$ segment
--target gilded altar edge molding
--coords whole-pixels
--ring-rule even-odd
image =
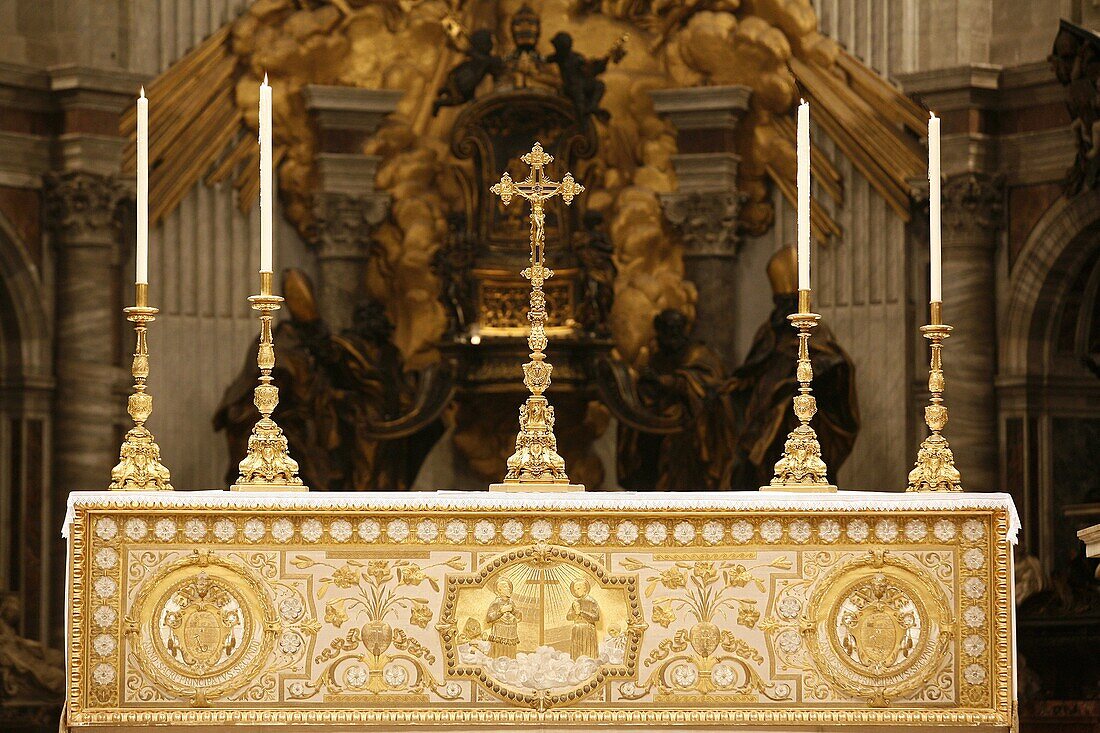
[[[1006,730],[1013,725],[1014,695],[1011,631],[1010,550],[1019,520],[1005,495],[878,495],[783,496],[597,498],[568,501],[536,496],[512,498],[434,494],[404,497],[131,493],[125,497],[74,493],[68,518],[70,659],[67,722],[70,727],[255,724],[534,723],[986,726]]]

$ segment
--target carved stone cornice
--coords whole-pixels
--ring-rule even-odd
[[[942,223],[946,229],[960,231],[971,229],[996,230],[1002,226],[1004,221],[1004,177],[1000,175],[991,175],[969,172],[948,177],[942,188]]]
[[[745,196],[737,191],[707,192],[675,193],[663,195],[662,200],[666,217],[679,232],[684,246],[684,256],[688,258],[697,257],[714,257],[733,258],[737,253],[740,242],[738,226],[738,215]]]
[[[373,229],[386,218],[390,200],[389,196],[384,194],[354,195],[343,193],[323,193],[314,195],[314,221],[311,240],[316,248],[320,259],[366,259],[369,255],[369,246]]]
[[[92,244],[109,245],[115,243],[120,226],[119,207],[128,195],[127,188],[113,177],[82,171],[51,172],[44,177],[47,221],[57,235],[60,245],[85,245]]]

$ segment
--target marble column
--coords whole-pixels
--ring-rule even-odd
[[[737,175],[740,159],[735,150],[735,133],[741,118],[748,107],[751,89],[739,86],[655,90],[651,92],[655,110],[676,127],[678,152],[672,157],[678,184],[677,191],[661,196],[666,218],[678,230],[683,246],[686,277],[695,284],[698,294],[694,335],[712,347],[729,363],[736,350],[736,331],[732,315],[736,309],[736,292],[734,288],[736,257],[740,240],[737,221],[744,196],[737,190]]]
[[[313,197],[314,226],[310,238],[317,254],[320,279],[318,296],[321,313],[332,330],[337,331],[350,325],[355,304],[363,297],[366,268],[371,252],[371,232],[387,215],[390,198],[387,193],[376,191],[374,181],[381,157],[364,153],[365,145],[387,115],[395,111],[402,92],[310,85],[305,88],[303,95],[317,130],[320,150],[316,159],[318,170],[318,188]]]
[[[949,408],[950,421],[945,433],[951,443],[965,489],[972,491],[995,491],[999,488],[998,471],[999,444],[995,387],[996,363],[996,246],[1003,213],[1004,182],[998,177],[976,173],[963,173],[948,177],[943,187],[942,234],[944,320],[955,328],[944,349],[944,368],[947,381],[946,403]]]
[[[121,393],[125,376],[121,364],[120,323],[124,323],[119,289],[120,227],[118,208],[127,192],[114,178],[84,171],[70,171],[46,176],[46,213],[52,230],[56,261],[56,398],[53,445],[53,481],[57,505],[64,507],[64,499],[71,490],[105,490],[118,454],[120,418],[124,415],[125,400]]]
[[[367,263],[371,252],[371,233],[385,216],[388,208],[388,198],[376,195],[355,195],[339,192],[316,193],[313,198],[315,223],[311,240],[316,248],[320,278],[319,304],[322,315],[331,329],[336,332],[351,325],[351,319],[356,303],[363,297]]]

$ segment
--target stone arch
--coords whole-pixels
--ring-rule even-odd
[[[1100,235],[1100,190],[1090,190],[1071,199],[1061,197],[1047,211],[1035,226],[1018,256],[1010,281],[1009,299],[1004,312],[1005,327],[1001,330],[1000,346],[1000,376],[1022,378],[1040,376],[1046,372],[1050,345],[1047,336],[1058,305],[1074,282],[1072,275],[1095,251],[1088,245],[1091,237]]]
[[[1088,448],[1100,435],[1100,382],[1076,356],[1061,350],[1061,323],[1074,299],[1075,288],[1081,288],[1100,256],[1100,190],[1090,190],[1068,199],[1062,196],[1045,211],[1022,247],[1007,282],[1006,300],[999,319],[998,413],[1004,487],[1013,494],[1024,521],[1022,548],[1039,558],[1048,572],[1053,572],[1077,545],[1075,518],[1066,513],[1072,505],[1095,503],[1097,485],[1091,477],[1099,464],[1093,462]]]
[[[52,334],[51,321],[40,268],[31,258],[27,248],[20,245],[20,238],[11,222],[4,214],[0,212],[0,387],[8,390],[24,388],[30,383],[47,383],[52,372],[51,359]]]
[[[53,523],[49,498],[53,381],[53,328],[48,279],[43,272],[50,266],[46,257],[42,265],[35,262],[30,245],[6,216],[0,212],[0,508],[0,589],[19,595],[24,611],[19,631],[24,637],[45,640],[50,627],[48,614],[55,602],[42,590],[49,587],[48,561],[55,553],[49,528]]]

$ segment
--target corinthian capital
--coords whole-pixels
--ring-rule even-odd
[[[113,177],[81,171],[48,173],[45,178],[45,196],[47,219],[63,242],[111,244],[116,240],[119,227],[118,207],[127,195],[126,188]]]
[[[976,228],[987,229],[997,229],[1002,225],[1004,209],[1004,177],[971,172],[952,176],[947,179],[942,189],[942,221],[945,227],[956,229]]]
[[[680,232],[686,257],[735,257],[740,239],[738,232],[738,217],[744,196],[736,191],[722,192],[716,191],[666,194],[662,198],[666,217]]]
[[[369,243],[373,229],[385,218],[388,209],[389,197],[383,194],[372,194],[359,196],[342,193],[323,193],[314,195],[314,223],[312,231],[312,239],[322,258],[365,258],[368,254]]]

